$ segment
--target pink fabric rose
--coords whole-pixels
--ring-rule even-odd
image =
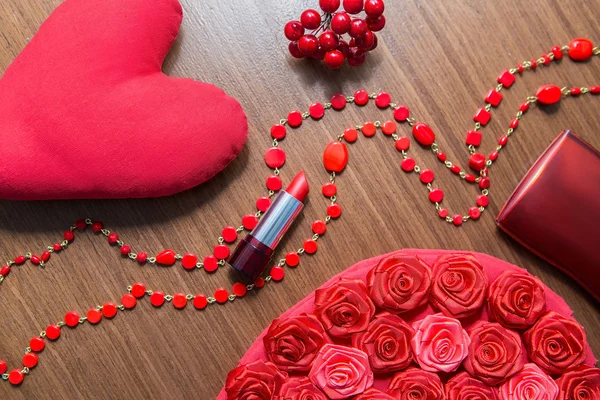
[[[274,400],[327,400],[327,397],[312,383],[308,377],[297,377],[288,379],[282,386],[278,394],[274,398]]]
[[[346,338],[355,333],[363,331],[366,329],[375,311],[375,307],[368,295],[366,287],[363,281],[344,278],[341,278],[337,283],[328,288],[315,290],[315,303],[316,307],[315,314],[321,322],[326,330],[331,336],[339,338]]]
[[[431,283],[431,268],[417,256],[399,253],[382,259],[367,275],[367,283],[371,297],[377,306],[391,313],[396,314],[412,310],[428,302]]]
[[[564,317],[555,312],[548,312],[538,320],[536,324],[524,333],[523,337],[527,348],[530,359],[548,374],[561,374],[582,364],[586,358],[586,345],[587,341],[585,333],[582,326],[575,321]]]
[[[411,346],[411,342],[414,332],[412,328],[407,323],[397,316],[384,312],[375,316],[369,325],[366,331],[353,335],[352,340],[353,347],[357,348],[363,351],[368,355],[371,368],[375,373],[385,373],[403,370],[409,366],[413,359],[413,354]]]
[[[480,310],[487,295],[488,283],[488,277],[482,265],[475,256],[468,254],[449,254],[438,257],[433,266],[433,279],[430,297],[431,304],[445,315],[457,318],[463,318],[471,316]]]
[[[510,376],[521,370],[527,360],[520,336],[516,332],[508,330],[497,323],[480,321],[468,331],[471,342],[468,355],[464,362],[464,367],[471,375],[492,386],[500,383]]]
[[[296,371],[309,371],[318,352],[324,344],[331,342],[318,319],[312,315],[303,314],[298,316],[290,317],[286,319],[275,319],[271,324],[266,335],[263,337],[263,342],[268,359],[279,367],[279,369],[287,372]]]
[[[279,390],[284,381],[287,379],[287,374],[278,370],[276,366],[270,362],[265,362],[260,359],[250,364],[239,366],[228,373],[226,381],[225,388],[228,400],[271,400]]]
[[[494,388],[487,385],[481,381],[472,377],[466,372],[462,372],[449,379],[445,386],[445,391],[447,400],[498,400],[497,390]]]
[[[396,374],[392,379],[386,392],[396,399],[403,400],[446,400],[443,384],[437,374],[421,370],[417,368],[411,367],[404,371]]]
[[[387,394],[386,393],[374,388],[369,388],[365,392],[352,399],[355,400],[394,400],[394,397],[391,396]]]
[[[563,375],[556,381],[559,388],[559,393],[558,400],[600,400],[600,369],[586,366],[581,366],[578,368],[568,372]]]
[[[447,372],[452,372],[456,370],[467,356],[470,342],[470,338],[457,319],[445,316],[439,313],[427,316],[423,319],[412,324],[415,331],[411,344],[416,360],[423,370],[434,372],[440,371]]]
[[[526,273],[516,273],[512,271],[505,271],[490,285],[488,293],[488,309],[491,317],[505,327],[512,329],[526,329],[535,323],[540,316],[544,313],[546,306],[546,300],[543,283],[538,278]]]
[[[556,400],[559,392],[556,382],[539,368],[536,364],[527,363],[521,371],[514,375],[499,387],[500,400]]]
[[[321,350],[318,355],[309,374],[309,379],[331,399],[344,399],[362,393],[368,388],[372,386],[374,379],[373,373],[370,368],[367,355],[360,350],[343,346],[331,344],[326,344]]]

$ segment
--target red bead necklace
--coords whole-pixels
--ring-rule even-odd
[[[393,139],[396,149],[402,154],[401,169],[407,173],[415,172],[428,191],[428,196],[442,219],[457,226],[469,220],[477,220],[488,205],[490,181],[488,171],[532,104],[539,103],[545,105],[557,103],[563,97],[570,96],[575,97],[589,93],[600,94],[600,86],[567,88],[550,85],[543,86],[523,103],[496,147],[487,157],[475,150],[481,145],[481,130],[491,119],[491,108],[499,105],[503,96],[501,91],[512,86],[518,74],[544,66],[563,57],[566,52],[572,60],[583,61],[600,54],[600,50],[587,39],[574,39],[568,46],[554,47],[549,53],[505,71],[498,78],[498,85],[489,91],[485,99],[486,104],[477,110],[474,117],[475,127],[467,133],[466,142],[470,153],[469,164],[474,173],[466,173],[457,165],[450,161],[435,142],[435,134],[429,126],[412,118],[407,107],[393,103],[387,92],[372,94],[360,89],[352,96],[334,95],[327,104],[313,103],[307,112],[294,111],[271,128],[272,146],[265,154],[265,162],[274,172],[266,181],[268,195],[256,200],[256,213],[244,216],[239,227],[228,226],[223,229],[212,254],[201,260],[192,253],[182,255],[172,250],[165,250],[153,258],[143,251],[135,253],[116,233],[104,228],[101,222],[95,222],[90,219],[79,220],[64,233],[62,241],[50,246],[39,256],[31,253],[16,257],[0,269],[0,285],[14,268],[29,262],[43,268],[49,261],[53,253],[60,253],[75,240],[75,233],[90,228],[94,234],[105,236],[110,244],[119,249],[121,255],[140,264],[174,265],[178,260],[186,270],[201,269],[214,273],[230,255],[229,245],[235,243],[240,232],[252,230],[271,203],[271,199],[282,187],[280,168],[285,164],[286,154],[279,146],[279,141],[285,138],[287,132],[286,125],[298,129],[307,118],[321,119],[327,109],[342,110],[350,102],[362,107],[373,99],[377,108],[393,110],[393,120],[369,122],[346,130],[325,148],[324,165],[329,174],[329,181],[322,186],[322,194],[329,199],[326,218],[312,222],[313,236],[305,241],[300,249],[288,253],[273,267],[265,278],[259,278],[253,284],[234,283],[230,291],[223,287],[217,288],[211,295],[178,293],[167,295],[160,291],[148,290],[141,282],[130,285],[118,304],[110,302],[89,309],[84,316],[74,311],[67,312],[59,322],[50,325],[38,335],[31,339],[22,360],[23,368],[14,369],[7,374],[7,364],[0,360],[0,377],[14,385],[19,385],[38,363],[38,354],[44,350],[47,341],[59,340],[63,326],[74,328],[86,322],[95,325],[103,319],[111,319],[121,311],[134,309],[138,300],[147,296],[153,306],[160,307],[166,302],[171,302],[176,309],[184,309],[190,301],[195,309],[202,310],[214,303],[224,304],[245,296],[248,291],[257,289],[272,281],[281,281],[285,274],[284,266],[296,268],[303,254],[314,254],[318,248],[317,240],[326,232],[328,222],[341,216],[342,209],[337,202],[336,173],[342,172],[348,162],[348,152],[345,142],[354,143],[358,138],[358,130],[368,137],[375,135],[378,129]],[[482,193],[476,198],[476,206],[470,208],[467,215],[456,214],[452,216],[441,205],[444,195],[443,190],[433,187],[434,173],[430,170],[419,167],[408,154],[411,142],[408,137],[398,135],[396,122],[407,123],[412,129],[412,135],[419,144],[431,150],[448,169],[465,181],[477,184]]]

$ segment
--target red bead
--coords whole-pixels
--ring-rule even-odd
[[[405,151],[409,149],[410,145],[410,140],[408,137],[402,136],[403,137],[399,137],[398,140],[395,141],[395,146],[398,151]]]
[[[126,256],[127,255],[131,252],[131,247],[128,245],[123,245],[122,247],[121,245],[120,252],[121,254]]]
[[[337,192],[337,188],[335,184],[330,182],[328,182],[322,186],[322,192],[325,197],[330,197],[336,195]]]
[[[427,184],[433,182],[434,178],[434,172],[431,170],[427,169],[420,171],[420,179],[422,183]]]
[[[285,273],[284,269],[278,266],[274,266],[276,267],[272,267],[270,273],[271,276],[273,281],[281,281],[284,277]]]
[[[24,379],[24,373],[20,370],[14,369],[16,370],[12,370],[9,374],[9,378],[8,379],[11,384],[16,386],[22,383]]]
[[[146,293],[146,286],[140,283],[136,283],[132,285],[131,293],[134,297],[139,298],[143,297]]]
[[[416,165],[416,164],[415,160],[409,157],[406,157],[401,163],[401,169],[405,172],[412,172],[414,169]]]
[[[569,43],[569,47],[568,54],[571,59],[577,61],[584,61],[590,58],[593,54],[593,45],[591,41],[587,39],[583,38],[576,38]]]
[[[207,307],[208,303],[206,295],[198,294],[194,297],[193,304],[196,309],[197,309],[201,310]]]
[[[295,252],[289,252],[285,257],[286,264],[290,267],[295,267],[299,264],[300,260],[300,259],[299,255]]]
[[[14,263],[17,265],[21,265],[25,263],[26,261],[26,257],[22,256],[18,256],[14,259]]]
[[[176,262],[176,253],[172,250],[164,250],[164,251],[157,255],[156,258],[156,263],[163,265],[169,266],[172,265]]]
[[[491,117],[491,113],[486,110],[486,109],[482,107],[478,109],[473,118],[474,121],[479,123],[484,126],[490,121]]]
[[[391,135],[395,133],[396,133],[397,127],[395,122],[391,121],[387,121],[383,123],[382,128],[382,132],[387,135]]]
[[[575,87],[571,89],[570,92],[572,96],[577,96],[581,94],[581,88],[577,87]]]
[[[132,309],[136,306],[137,302],[137,299],[131,294],[126,294],[122,296],[121,302],[126,309]]]
[[[92,231],[95,233],[99,233],[103,228],[103,224],[100,222],[94,222],[92,225]]]
[[[476,207],[471,207],[469,210],[469,215],[471,218],[471,219],[475,220],[479,219],[481,215],[481,211]]]
[[[61,333],[60,327],[56,325],[51,325],[46,328],[45,333],[46,331],[46,337],[51,340],[56,340],[60,337]]]
[[[510,124],[509,127],[513,129],[513,130],[517,129],[519,124],[519,120],[517,119],[513,119]]]
[[[242,225],[243,225],[245,229],[250,230],[254,229],[258,223],[258,219],[255,215],[251,214],[246,214],[242,219]]]
[[[459,174],[461,172],[461,168],[457,165],[453,165],[450,167],[450,171],[454,173],[455,174]]]
[[[495,161],[498,157],[499,155],[498,151],[492,151],[494,152],[490,153],[489,158],[491,161]]]
[[[399,122],[403,122],[407,120],[410,114],[409,110],[406,106],[400,105],[394,109],[394,119]]]
[[[35,265],[39,265],[41,261],[39,256],[35,255],[33,255],[30,257],[30,261]]]
[[[227,302],[228,298],[229,295],[227,290],[224,288],[219,288],[215,290],[214,296],[217,302],[221,304]]]
[[[333,109],[335,110],[339,110],[343,109],[346,105],[346,97],[342,94],[337,94],[333,95],[330,101]]]
[[[77,229],[82,231],[86,229],[87,227],[86,221],[82,219],[80,219],[75,222],[75,225]]]
[[[462,225],[463,221],[463,217],[461,215],[457,214],[452,217],[452,221],[455,226],[459,226]]]
[[[315,119],[319,119],[323,117],[325,111],[324,107],[321,103],[317,102],[314,102],[309,108],[309,112],[311,117]]]
[[[281,148],[277,147],[273,147],[268,149],[264,156],[266,164],[271,168],[278,168],[282,167],[285,163],[286,159],[286,154]]]
[[[136,258],[138,262],[142,264],[146,262],[148,257],[146,252],[140,252],[138,253]]]
[[[217,259],[222,260],[226,259],[228,258],[230,254],[230,250],[229,249],[226,245],[222,244],[221,245],[217,245],[214,249],[213,253]]]
[[[184,268],[188,270],[194,269],[196,266],[198,259],[196,255],[190,253],[184,255],[181,261]]]
[[[30,368],[30,369],[35,367],[36,366],[37,366],[39,360],[38,356],[34,353],[29,353],[25,354],[22,360],[24,367]]]
[[[438,216],[443,219],[445,219],[448,215],[448,210],[446,209],[440,209],[438,212]]]
[[[5,373],[7,369],[7,365],[5,361],[0,360],[0,375],[1,375]]]
[[[54,252],[58,252],[62,251],[63,248],[62,248],[61,244],[57,243],[56,242],[53,246],[53,248]]]
[[[0,270],[0,276],[4,277],[8,276],[11,270],[11,267],[9,266],[3,266]]]
[[[522,63],[519,63],[517,69],[519,74],[522,74],[524,72],[524,68]]]
[[[344,169],[348,162],[348,151],[346,145],[343,143],[335,141],[328,144],[325,150],[323,155],[323,159],[324,165],[327,171],[334,172],[340,172]]]
[[[471,145],[476,147],[480,146],[482,138],[482,132],[472,130],[467,132],[466,141],[466,145]]]
[[[491,89],[486,96],[485,101],[495,107],[497,107],[500,103],[503,98],[503,95],[499,92],[494,89]]]
[[[48,251],[44,251],[41,256],[41,261],[46,262],[50,259],[51,255],[52,254]]]
[[[447,156],[442,152],[438,152],[437,155],[438,160],[442,162],[445,162],[447,160]]]
[[[72,328],[77,326],[79,324],[79,320],[80,318],[79,314],[73,311],[69,311],[71,312],[66,313],[64,317],[64,321],[66,325]]]
[[[247,293],[247,288],[245,284],[238,282],[234,284],[232,288],[233,294],[237,297],[244,297]]]
[[[316,241],[312,239],[308,239],[304,242],[303,247],[304,249],[307,254],[314,254],[317,250],[318,249],[318,245]]]
[[[284,125],[280,124],[276,124],[274,125],[273,125],[270,131],[272,137],[278,140],[281,140],[285,138],[286,134],[286,129]]]
[[[484,177],[479,181],[479,185],[480,189],[486,189],[490,187],[490,183],[491,183],[490,179],[488,177]]]
[[[483,154],[479,153],[474,153],[476,154],[471,155],[469,159],[469,164],[470,168],[476,171],[479,171],[485,167],[486,158]]]
[[[592,86],[588,89],[590,89],[590,93],[595,94],[600,94],[600,86]]]
[[[554,56],[555,60],[560,60],[563,56],[563,54],[561,48],[557,46],[555,46],[552,48],[552,52]]]
[[[321,235],[325,233],[327,228],[325,222],[320,220],[317,220],[313,222],[312,227],[312,231],[316,234]]]
[[[424,146],[430,146],[434,143],[435,139],[435,135],[433,131],[427,124],[421,122],[413,125],[412,132],[413,136],[417,142]]]
[[[64,232],[63,236],[65,240],[69,241],[73,241],[74,239],[74,234],[71,230]]]
[[[337,218],[341,216],[342,210],[341,206],[337,204],[332,204],[327,207],[327,214],[332,218]]]
[[[466,174],[464,178],[466,182],[473,183],[476,181],[476,176],[472,174],[468,173],[469,174]]]
[[[361,130],[363,134],[367,137],[371,137],[375,135],[377,129],[374,123],[372,122],[367,122],[362,126]]]
[[[100,322],[102,318],[102,312],[95,308],[93,308],[87,311],[86,317],[89,323],[93,324],[94,325]]]
[[[264,279],[261,277],[260,277],[256,279],[254,284],[256,288],[260,288],[264,287],[265,283]]]
[[[319,0],[319,4],[321,9],[325,12],[327,13],[331,13],[336,12],[340,5],[340,0]]]
[[[276,191],[280,190],[282,187],[282,182],[281,180],[278,176],[272,175],[267,178],[266,185],[269,190]]]
[[[486,207],[489,205],[489,201],[488,197],[484,195],[479,195],[476,200],[476,204],[481,207]]]
[[[256,202],[256,208],[260,211],[265,213],[271,204],[271,202],[270,198],[266,197],[260,197]]]
[[[213,272],[217,270],[219,265],[216,257],[212,255],[208,255],[210,256],[205,257],[203,261],[203,268],[208,272]]]
[[[534,71],[537,67],[537,61],[536,59],[532,59],[530,60],[531,66],[531,67]]]
[[[30,340],[29,348],[30,347],[32,351],[36,352],[40,352],[44,350],[45,346],[45,342],[43,338],[39,337],[35,337]]]
[[[289,126],[293,128],[297,128],[298,127],[302,124],[303,118],[302,114],[301,112],[296,110],[289,113],[287,118]]]
[[[541,57],[543,60],[543,65],[547,65],[550,64],[551,60],[549,56],[547,54],[543,54]]]
[[[151,296],[150,297],[150,301],[153,306],[158,307],[162,306],[163,305],[165,301],[165,297],[163,292],[157,291],[158,292],[153,292]]]
[[[503,136],[498,140],[498,144],[501,146],[505,146],[506,145],[508,141],[508,137],[507,136]]]
[[[516,79],[514,75],[509,72],[511,71],[506,70],[498,77],[497,81],[502,84],[505,88],[509,88],[515,81],[515,79]]]
[[[376,95],[375,100],[377,107],[382,108],[387,108],[391,102],[391,96],[386,92],[381,92]]]
[[[173,297],[172,302],[173,306],[177,309],[182,309],[186,307],[187,303],[187,299],[185,294],[181,293],[176,293]]]
[[[356,91],[354,95],[354,103],[360,106],[363,106],[367,104],[369,100],[369,95],[367,91],[361,89],[361,90]]]
[[[107,239],[110,244],[112,245],[116,244],[119,239],[119,237],[116,233],[112,232],[114,233],[110,233]]]
[[[350,143],[351,143],[355,142],[358,138],[358,132],[353,128],[347,128],[344,132],[344,139]]]
[[[537,90],[536,96],[539,103],[547,105],[554,104],[560,101],[562,95],[561,88],[555,85],[544,85]]]
[[[521,105],[519,109],[521,112],[526,113],[528,110],[530,106],[528,102],[526,102],[522,104]]]
[[[430,201],[433,203],[438,203],[442,201],[444,197],[444,194],[442,190],[440,189],[432,189],[434,190],[430,191],[428,196]]]
[[[117,308],[115,304],[110,302],[104,304],[102,309],[102,313],[104,317],[109,318],[113,318],[117,313]]]

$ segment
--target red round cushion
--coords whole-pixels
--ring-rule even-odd
[[[162,63],[178,33],[182,17],[181,4],[176,0],[65,0],[43,24],[36,35],[6,71],[0,82],[0,198],[21,200],[48,199],[150,197],[169,195],[199,185],[221,170],[241,151],[247,136],[247,119],[239,103],[215,86],[189,79],[168,77],[161,72]]]

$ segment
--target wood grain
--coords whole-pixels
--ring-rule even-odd
[[[203,186],[166,199],[97,201],[0,202],[0,260],[40,248],[57,240],[68,225],[83,216],[101,220],[134,247],[154,253],[166,248],[208,254],[223,225],[236,224],[262,194],[267,170],[261,156],[269,144],[269,127],[293,109],[305,109],[312,101],[325,101],[335,92],[353,93],[358,88],[389,91],[397,102],[408,105],[417,118],[431,123],[450,158],[465,164],[464,132],[472,126],[471,117],[500,71],[582,35],[600,41],[599,0],[464,1],[454,0],[387,0],[388,24],[376,49],[363,67],[332,72],[319,63],[291,60],[281,27],[305,8],[316,7],[316,1],[240,0],[182,0],[185,16],[181,33],[163,68],[169,75],[190,77],[216,84],[241,101],[249,117],[250,133],[244,152],[224,171]],[[594,351],[600,356],[600,306],[569,278],[522,248],[495,228],[494,217],[527,169],[560,131],[569,128],[600,148],[598,98],[568,99],[552,112],[534,111],[527,115],[494,169],[491,205],[481,220],[458,229],[439,222],[418,179],[400,172],[398,155],[385,137],[362,138],[351,149],[351,163],[338,181],[343,217],[330,226],[315,257],[303,257],[300,268],[289,272],[284,281],[234,303],[199,313],[191,308],[175,312],[171,306],[153,310],[147,301],[109,322],[64,331],[61,339],[46,348],[36,369],[19,389],[0,383],[0,398],[28,399],[123,398],[213,399],[224,383],[225,376],[269,322],[335,274],[362,259],[403,248],[440,248],[482,251],[526,268],[566,299],[585,328]],[[78,236],[74,245],[41,270],[28,265],[13,273],[0,288],[0,356],[15,366],[30,338],[69,309],[84,311],[92,305],[119,299],[127,285],[138,280],[167,292],[193,293],[231,284],[232,276],[224,271],[211,276],[199,271],[190,273],[178,268],[140,267],[123,259],[101,239],[87,233]],[[313,191],[307,208],[280,250],[295,249],[310,234],[310,221],[323,215],[326,202],[319,193],[320,185],[327,179],[320,162],[323,147],[346,127],[385,116],[371,105],[361,110],[354,106],[291,133],[282,145],[288,152],[288,162],[281,175],[287,182],[299,169],[306,169]],[[573,86],[598,84],[599,61],[577,64],[565,60],[527,75],[511,89],[484,134],[484,149],[491,149],[524,98],[546,83]],[[0,71],[5,69],[60,0],[4,0],[0,6]],[[429,153],[416,151],[417,162],[435,169],[450,208],[464,212],[476,193],[445,172]]]

